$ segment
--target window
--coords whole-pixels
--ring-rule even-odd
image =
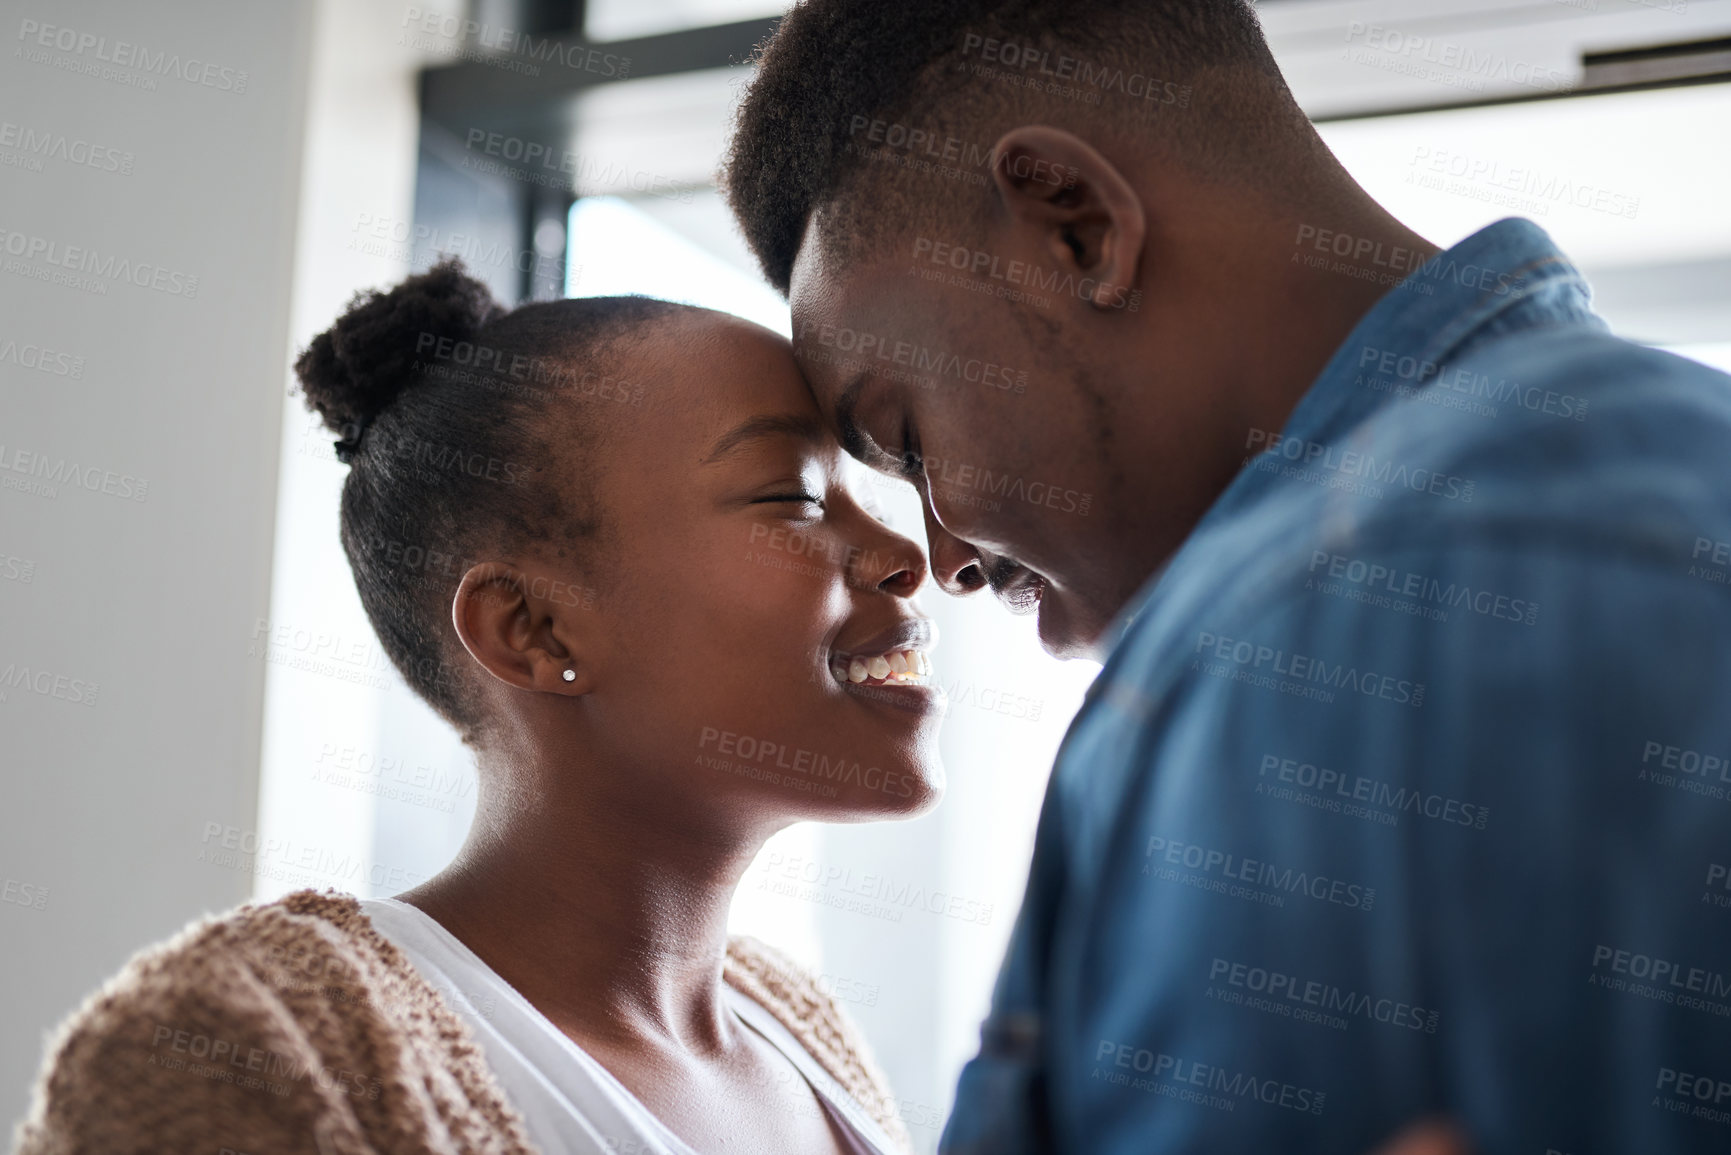
[[[1323,136],[1367,191],[1410,227],[1444,247],[1505,216],[1526,216],[1545,228],[1594,283],[1596,305],[1621,335],[1657,344],[1673,345],[1731,340],[1731,213],[1726,213],[1722,189],[1731,186],[1731,154],[1722,145],[1731,132],[1731,85],[1716,84],[1324,123]]]

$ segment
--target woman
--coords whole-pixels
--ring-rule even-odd
[[[308,402],[342,438],[341,534],[366,613],[403,676],[477,751],[479,809],[466,844],[447,870],[397,899],[368,901],[306,891],[206,922],[133,961],[64,1028],[24,1132],[22,1151],[479,1152],[771,1152],[887,1155],[907,1145],[888,1090],[854,1028],[812,980],[760,943],[727,937],[726,914],[741,877],[769,835],[797,820],[857,821],[917,815],[935,804],[943,784],[935,743],[941,698],[928,678],[932,629],[911,602],[927,574],[918,546],[886,529],[843,486],[840,458],[781,338],[724,314],[640,298],[568,300],[503,310],[455,262],[362,297],[296,363]]]

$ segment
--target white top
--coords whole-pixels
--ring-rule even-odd
[[[468,1024],[483,1049],[496,1079],[525,1122],[530,1137],[544,1155],[698,1155],[607,1070],[552,1023],[445,928],[420,909],[394,899],[362,899],[359,904],[379,932],[401,950],[418,972]],[[852,1147],[851,1155],[893,1155],[897,1150],[884,1131],[766,1008],[724,983],[725,1004],[748,1026],[781,1052],[807,1080]]]

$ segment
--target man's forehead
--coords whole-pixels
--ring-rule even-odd
[[[810,314],[826,299],[833,297],[835,290],[832,280],[833,261],[827,255],[825,246],[819,234],[823,226],[820,215],[815,212],[808,222],[790,271],[788,295],[796,323],[796,345],[798,334],[797,324],[802,312]]]
[[[847,375],[841,365],[841,330],[858,327],[871,302],[870,294],[857,292],[857,275],[851,275],[823,253],[823,245],[814,239],[815,230],[808,228],[790,277],[789,295],[795,356],[820,398],[833,398],[839,379]]]
[[[838,309],[844,299],[850,312],[868,298],[857,291],[860,286],[872,284],[881,278],[885,261],[874,245],[860,243],[860,238],[848,230],[858,230],[860,223],[818,208],[808,216],[799,247],[790,266],[788,297],[797,312],[823,303]]]

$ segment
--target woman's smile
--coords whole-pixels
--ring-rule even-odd
[[[859,641],[836,645],[829,653],[829,674],[839,689],[859,699],[921,714],[943,712],[948,699],[936,680],[930,654],[937,641],[937,630],[929,618],[909,618]]]

